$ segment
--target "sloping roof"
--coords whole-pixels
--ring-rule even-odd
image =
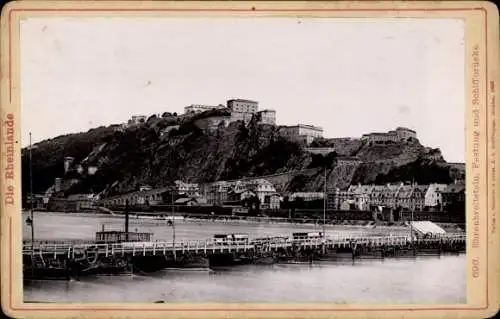
[[[443,193],[458,193],[465,190],[465,184],[459,183],[461,184],[452,184],[448,185],[448,187],[441,192]]]
[[[408,185],[402,185],[397,194],[397,197],[400,198],[407,198],[411,197],[412,191],[412,186]]]
[[[140,195],[146,195],[144,196],[151,195],[159,194],[170,191],[172,190],[172,187],[164,187],[160,188],[154,189],[142,191],[135,192]]]
[[[405,127],[397,127],[396,130],[404,130],[409,131],[415,133],[416,133],[416,131]]]
[[[177,204],[181,204],[186,203],[190,201],[194,201],[197,202],[197,200],[192,198],[180,198],[176,200],[175,203]]]
[[[226,102],[240,102],[253,103],[257,103],[259,102],[247,99],[230,99]]]
[[[387,185],[374,185],[372,189],[372,191],[377,191],[379,192],[384,190],[386,186]]]
[[[94,194],[72,194],[74,195],[69,195],[67,199],[72,200],[79,200],[90,199],[94,198]]]
[[[349,191],[352,192],[353,195],[357,195],[370,194],[372,190],[373,186],[369,185],[352,185],[349,187]]]
[[[55,185],[53,185],[49,187],[45,192],[46,195],[53,193],[55,190]]]
[[[430,184],[428,189],[430,189],[436,191],[441,191],[447,188],[449,186],[446,184],[441,184],[433,183],[435,184]]]
[[[411,222],[411,224],[413,228],[413,230],[423,234],[431,233],[432,234],[444,234],[447,232],[446,231],[434,223],[429,221],[413,221],[415,222]]]
[[[385,190],[386,185],[374,185],[371,191],[371,195],[372,194],[376,196],[380,196]]]
[[[196,200],[197,204],[202,205],[208,204],[207,203],[207,199],[203,197],[200,197],[196,198]]]
[[[417,190],[423,193],[426,193],[429,187],[428,185],[416,185],[414,186],[415,190]]]
[[[247,181],[246,182],[247,185],[261,184],[268,185],[273,185],[272,183],[265,179],[261,178],[256,178],[258,179],[255,179]]]
[[[394,185],[390,184],[388,185],[387,185],[383,188],[382,193],[385,195],[396,196],[396,192],[398,191],[401,186],[402,185]]]

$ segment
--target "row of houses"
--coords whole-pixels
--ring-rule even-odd
[[[173,205],[180,206],[223,206],[244,209],[257,205],[261,209],[282,209],[284,201],[290,202],[299,201],[326,201],[326,210],[356,210],[365,211],[372,210],[376,207],[418,211],[429,210],[436,211],[443,210],[464,209],[465,195],[465,186],[463,182],[458,182],[451,184],[409,185],[404,183],[380,185],[352,185],[347,189],[327,192],[326,200],[323,192],[300,192],[288,194],[279,194],[272,183],[264,179],[254,179],[252,180],[220,181],[202,185],[177,181],[170,186],[154,189],[149,186],[142,186],[139,190],[116,196],[99,199],[99,195],[87,194],[81,194],[71,195],[67,198],[53,198],[48,202],[40,202],[41,206],[45,206],[50,210],[64,210],[77,211],[94,209],[99,206],[109,207],[126,205],[137,206]]]
[[[281,197],[277,192],[273,184],[264,179],[255,179],[254,180],[220,181],[201,185],[194,183],[186,183],[182,181],[177,181],[172,185],[165,187],[153,189],[148,186],[142,187],[136,191],[103,199],[99,202],[105,206],[122,206],[127,203],[130,205],[160,205],[164,204],[168,205],[173,204],[177,205],[222,206],[232,206],[236,207],[240,206],[247,201],[252,199],[258,202],[259,208],[266,209],[280,209]]]
[[[175,197],[175,204],[189,205],[230,206],[237,206],[252,198],[256,198],[261,209],[280,209],[284,198],[283,194],[279,194],[272,183],[264,179],[253,179],[252,180],[220,181],[202,185],[185,183],[181,181],[176,181],[174,187],[169,187],[157,189],[142,189],[138,191],[106,199],[105,203],[113,205],[124,205],[127,201],[132,205],[148,205],[169,204]],[[368,210],[378,206],[408,210],[422,211],[427,209],[436,210],[442,210],[450,207],[464,204],[465,198],[465,186],[463,182],[456,182],[450,185],[444,184],[438,184],[422,185],[401,183],[397,184],[375,185],[352,185],[347,189],[327,192],[326,203],[328,209],[334,210],[345,209]],[[306,201],[325,200],[323,192],[298,192],[287,195],[287,201],[292,202],[297,200]]]
[[[65,178],[56,178],[53,186],[48,189],[44,195],[35,196],[32,200],[38,208],[43,208],[59,210],[86,210],[101,206],[141,205],[150,206],[165,204],[188,205],[230,206],[237,207],[244,205],[258,205],[260,209],[282,209],[283,195],[286,195],[288,203],[298,200],[307,201],[324,200],[324,192],[306,192],[287,194],[279,194],[273,184],[267,180],[262,178],[227,181],[219,181],[206,184],[188,183],[179,180],[166,187],[153,189],[149,186],[142,186],[138,190],[116,196],[100,199],[100,194],[81,194],[71,195],[67,198],[61,198],[60,194],[75,184],[79,182],[77,171],[71,157],[66,157],[64,163]],[[327,209],[340,210],[344,209],[369,210],[376,206],[421,211],[425,209],[438,210],[445,210],[464,209],[465,195],[465,186],[463,182],[456,182],[450,185],[442,184],[419,185],[415,184],[357,185],[352,185],[347,189],[327,192]]]
[[[171,185],[164,187],[154,189],[150,186],[146,185],[139,188],[139,190],[115,196],[104,198],[99,202],[104,206],[123,206],[127,204],[134,206],[139,205],[149,206],[152,205],[169,204],[177,202],[178,205],[180,203],[188,205],[194,202],[202,204],[205,202],[199,192],[200,188],[198,184],[194,183],[188,183],[178,180]],[[192,201],[186,200],[187,199],[192,199]]]
[[[206,197],[208,205],[217,205],[232,204],[244,201],[250,198],[257,198],[259,202],[260,208],[276,209],[280,208],[280,196],[276,191],[275,186],[267,180],[263,179],[253,179],[254,180],[219,181],[204,185],[203,186],[202,195]]]
[[[329,209],[345,209],[345,207],[349,207],[360,210],[368,210],[375,206],[380,206],[397,209],[402,209],[420,211],[425,209],[440,210],[455,208],[464,207],[465,197],[465,183],[458,181],[452,184],[433,184],[427,185],[407,184],[401,183],[397,184],[375,185],[352,185],[346,190],[337,190],[328,194],[327,204]]]

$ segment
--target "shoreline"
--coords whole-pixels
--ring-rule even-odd
[[[320,223],[302,222],[303,220],[291,221],[286,218],[282,218],[245,216],[241,217],[227,216],[214,216],[215,218],[208,216],[186,216],[177,214],[175,220],[186,222],[202,222],[224,224],[228,225],[233,224],[243,225],[247,224],[276,225],[302,227],[307,227],[322,228],[324,224]],[[338,228],[364,230],[383,231],[408,230],[409,226],[404,222],[399,221],[392,223],[383,221],[363,220],[337,220],[333,223],[326,223],[325,228],[333,229]],[[124,214],[113,214],[97,212],[80,212],[76,213],[44,211],[35,211],[35,215],[48,214],[54,214],[68,216],[76,216],[80,217],[89,216],[100,218],[113,218],[120,219],[124,218]],[[465,233],[465,223],[447,223],[433,222],[448,232],[459,233]],[[130,220],[159,221],[166,221],[168,218],[155,218],[152,216],[143,216],[136,218],[136,213],[131,215]],[[30,213],[27,211],[22,211],[22,213]]]

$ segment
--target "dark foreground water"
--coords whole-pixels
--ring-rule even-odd
[[[167,270],[149,275],[100,276],[84,278],[80,281],[33,281],[25,284],[24,301],[69,302],[152,302],[162,300],[166,302],[311,302],[345,303],[466,303],[466,255],[437,257],[420,257],[412,259],[359,260],[324,264],[308,264],[257,266],[241,266],[207,271],[181,270]],[[36,219],[36,237],[40,239],[72,238],[92,239],[100,224],[105,222],[109,227],[118,228],[122,226],[123,219],[108,217],[40,213]],[[208,238],[215,233],[246,232],[256,236],[278,233],[287,234],[299,229],[318,230],[316,226],[298,226],[267,224],[251,224],[199,222],[177,222],[176,236],[181,239],[201,239]],[[133,228],[154,231],[156,239],[169,239],[172,231],[164,222],[138,220],[131,223]],[[332,235],[342,233],[372,233],[376,230],[330,227],[327,232]],[[393,229],[384,232],[402,233],[402,229]],[[24,227],[25,237],[29,236],[29,228]]]

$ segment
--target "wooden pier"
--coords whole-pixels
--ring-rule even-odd
[[[24,242],[23,247],[23,261],[28,278],[30,269],[33,276],[39,277],[44,275],[35,275],[34,267],[38,269],[50,269],[55,273],[57,268],[68,276],[81,275],[92,269],[92,273],[98,273],[104,269],[113,269],[117,271],[136,268],[143,270],[145,266],[152,271],[170,267],[186,267],[192,262],[198,266],[201,260],[206,260],[205,266],[230,265],[241,263],[273,263],[277,262],[326,260],[338,258],[391,257],[464,252],[466,245],[466,235],[446,235],[429,238],[416,238],[412,239],[408,236],[387,236],[381,237],[359,236],[334,236],[310,239],[294,239],[285,237],[249,240],[243,243],[237,242],[217,242],[213,240],[202,240],[173,242],[167,241],[104,243],[87,242],[41,241],[35,242],[33,248],[31,242]]]

